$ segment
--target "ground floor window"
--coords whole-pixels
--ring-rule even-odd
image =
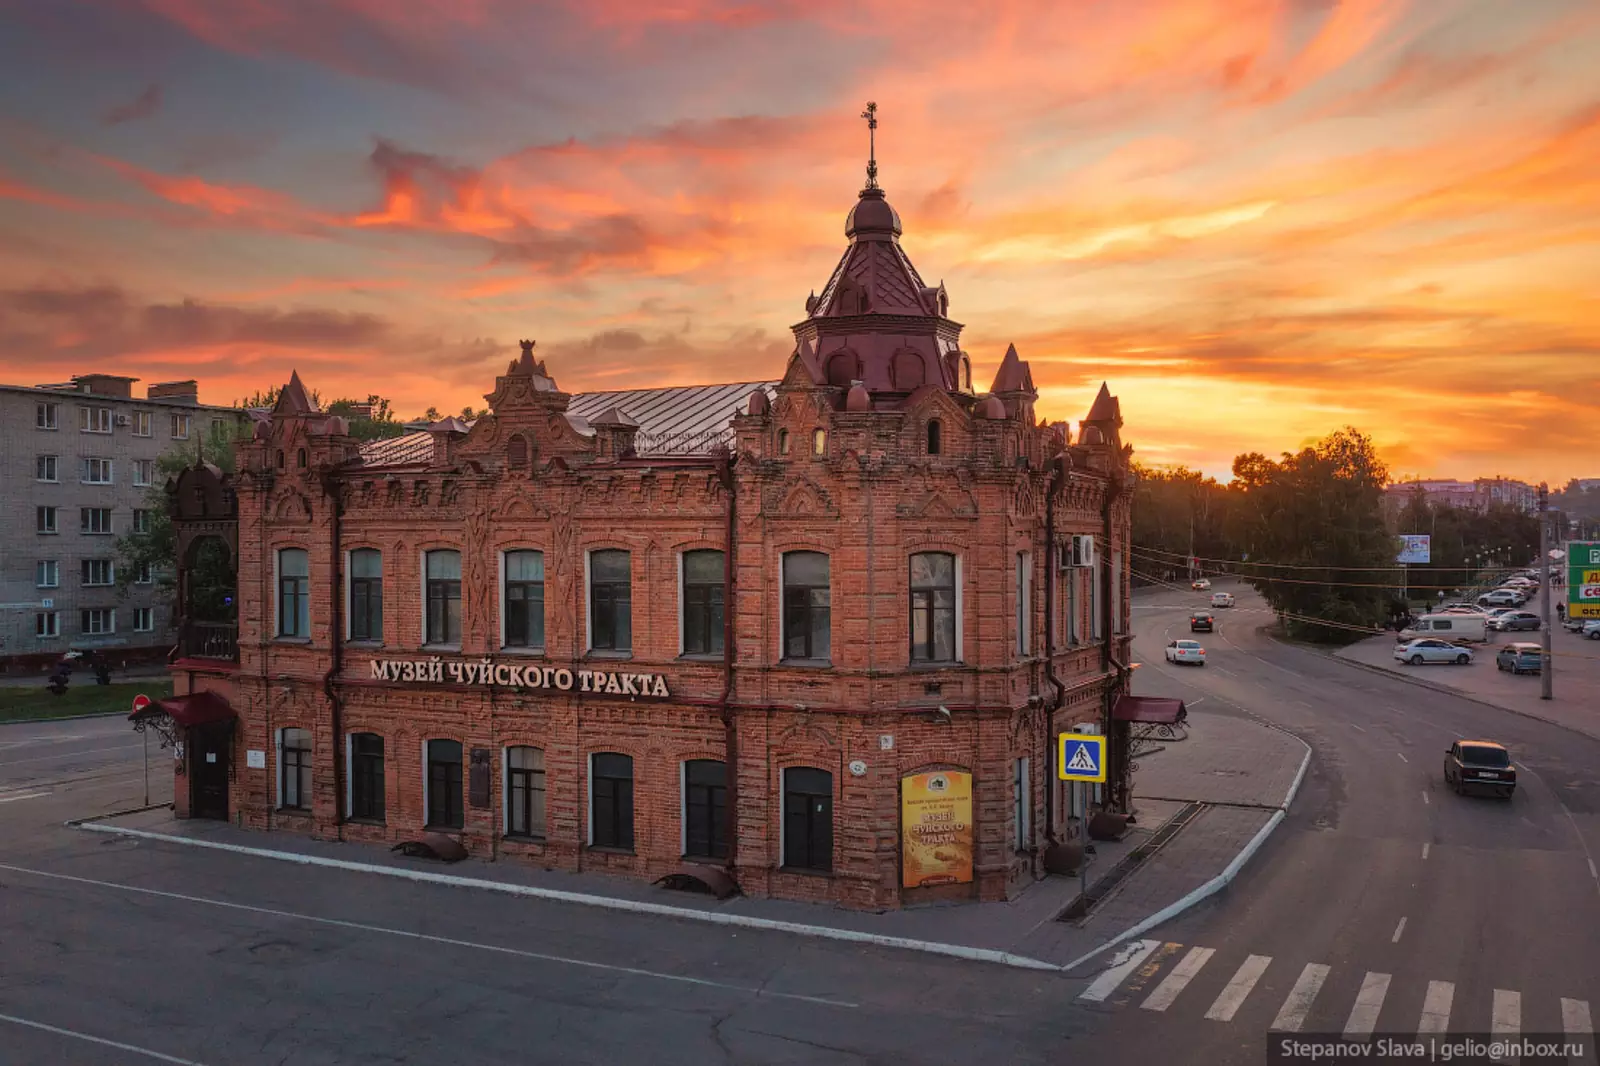
[[[281,733],[280,782],[280,807],[287,809],[306,810],[312,806],[312,747],[310,731],[298,728],[284,728]]]
[[[591,756],[591,845],[630,850],[634,847],[633,760],[630,756],[616,753],[596,753]]]
[[[463,827],[462,774],[462,744],[453,740],[429,740],[427,744],[427,826],[431,828],[459,829]]]
[[[506,799],[507,807],[507,835],[541,838],[545,835],[546,812],[545,765],[543,750],[534,747],[516,746],[507,749]]]
[[[385,817],[384,755],[384,739],[380,736],[368,733],[357,733],[351,737],[351,818],[364,821],[382,822]]]
[[[728,853],[726,833],[726,767],[724,762],[715,760],[690,760],[684,764],[685,816],[684,850],[686,856],[717,859],[726,858]]]
[[[832,865],[832,775],[828,771],[809,767],[792,767],[783,772],[783,866],[793,868],[830,872]]]

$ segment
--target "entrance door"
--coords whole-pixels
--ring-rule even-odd
[[[191,817],[226,820],[229,816],[228,794],[231,729],[224,727],[198,727],[190,730]]]

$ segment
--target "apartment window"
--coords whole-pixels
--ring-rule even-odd
[[[782,563],[783,599],[784,659],[827,660],[831,654],[829,559],[825,554],[808,551],[797,551],[784,554]]]
[[[385,816],[384,739],[376,734],[359,733],[351,735],[351,782],[350,817],[355,820],[382,823]]]
[[[592,650],[624,652],[631,651],[631,562],[629,552],[620,550],[598,550],[590,553],[590,646]]]
[[[112,508],[80,508],[80,533],[93,535],[112,534]]]
[[[632,850],[634,846],[633,794],[633,760],[631,756],[617,753],[602,752],[591,755],[591,842],[593,846]]]
[[[36,481],[54,483],[59,481],[59,458],[54,455],[42,455],[36,457]]]
[[[956,598],[955,557],[947,553],[930,552],[914,554],[910,557],[910,614],[911,658],[912,662],[954,662],[957,658],[956,635]]]
[[[54,638],[59,636],[59,612],[49,611],[51,612],[39,612],[35,614],[36,626],[36,638]]]
[[[926,428],[926,449],[928,455],[937,455],[941,453],[942,439],[942,428],[939,420],[935,419],[929,421]]]
[[[309,638],[309,558],[306,550],[295,548],[285,548],[278,551],[278,620],[277,637]]]
[[[85,484],[113,484],[113,461],[108,458],[98,458],[84,457],[83,462],[82,479]]]
[[[1081,615],[1082,607],[1080,587],[1080,568],[1072,568],[1067,571],[1066,583],[1068,604],[1066,612],[1067,632],[1068,645],[1079,645],[1081,638]]]
[[[543,749],[526,746],[516,746],[507,748],[506,759],[507,763],[506,785],[507,835],[540,838],[545,837],[546,811],[545,763]]]
[[[280,774],[280,808],[296,810],[308,810],[312,803],[312,739],[309,730],[297,728],[286,728],[281,731]]]
[[[43,430],[58,430],[58,405],[54,403],[41,402],[36,404],[36,429]]]
[[[41,560],[36,563],[36,587],[43,588],[54,588],[59,587],[60,572],[58,560]]]
[[[37,506],[36,511],[36,531],[39,533],[54,534],[58,532],[57,517],[57,508],[53,506]]]
[[[151,422],[151,413],[147,411],[137,411],[132,414],[132,434],[137,437],[152,437]]]
[[[832,775],[828,771],[809,767],[793,767],[785,770],[783,777],[783,866],[791,868],[830,872],[832,865]]]
[[[82,609],[80,620],[80,631],[86,635],[107,635],[115,632],[115,610],[108,608]]]
[[[147,509],[136,509],[132,510],[131,532],[135,534],[148,534],[151,530],[151,512]]]
[[[133,484],[139,487],[149,486],[153,483],[155,468],[155,460],[141,459],[134,461]]]
[[[190,415],[175,413],[170,416],[171,439],[184,440],[188,439],[190,432]]]
[[[144,585],[153,584],[153,566],[148,560],[135,564],[135,570],[134,583]]]
[[[1104,561],[1100,554],[1096,552],[1093,565],[1087,572],[1091,587],[1089,597],[1091,617],[1091,636],[1093,641],[1100,641],[1105,637],[1102,613],[1102,569]]]
[[[382,616],[382,559],[380,551],[366,548],[353,550],[350,554],[350,639],[364,641],[381,641],[383,633]]]
[[[426,617],[425,644],[459,645],[461,637],[461,557],[457,550],[434,550],[426,553],[425,560],[427,613]]]
[[[1031,846],[1031,780],[1029,770],[1029,759],[1024,757],[1015,760],[1015,766],[1013,788],[1014,804],[1015,848],[1020,851]]]
[[[685,811],[684,854],[691,857],[721,859],[727,857],[726,818],[726,764],[716,760],[689,760],[684,765]]]
[[[545,573],[543,552],[531,550],[515,550],[504,553],[504,619],[503,642],[508,647],[543,649],[545,641],[544,610]]]
[[[150,632],[154,631],[153,616],[153,609],[149,607],[134,608],[133,631],[138,632]]]
[[[86,559],[81,561],[81,577],[83,586],[107,586],[114,583],[114,569],[112,561],[108,559]]]
[[[429,740],[427,744],[427,826],[431,828],[460,829],[463,825],[462,786],[462,744],[453,740]]]
[[[697,550],[683,553],[683,650],[686,655],[721,655],[724,650],[725,555],[721,550]]]
[[[1017,554],[1017,587],[1016,650],[1018,655],[1029,655],[1031,647],[1031,622],[1032,618],[1031,587],[1032,576],[1031,553],[1022,552]]]
[[[104,407],[80,407],[80,432],[108,434],[112,432],[112,412],[110,408]]]

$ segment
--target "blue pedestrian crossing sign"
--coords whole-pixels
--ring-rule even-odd
[[[1097,735],[1065,733],[1059,735],[1058,776],[1063,781],[1106,782],[1104,751],[1105,737]]]

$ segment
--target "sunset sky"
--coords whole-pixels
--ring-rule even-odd
[[[1396,475],[1600,477],[1600,5],[1590,0],[1207,0],[933,4],[888,0],[543,0],[0,0],[0,382],[31,384],[91,371],[201,380],[202,400],[226,403],[285,380],[293,367],[324,396],[387,394],[403,415],[481,404],[522,337],[532,337],[565,391],[778,377],[809,292],[822,286],[844,246],[843,219],[863,181],[866,100],[879,103],[879,177],[905,223],[904,247],[930,285],[944,280],[982,387],[1011,342],[1032,365],[1045,418],[1080,419],[1103,378],[1120,397],[1137,458],[1225,474],[1236,452],[1289,450],[1346,423],[1373,432]]]

